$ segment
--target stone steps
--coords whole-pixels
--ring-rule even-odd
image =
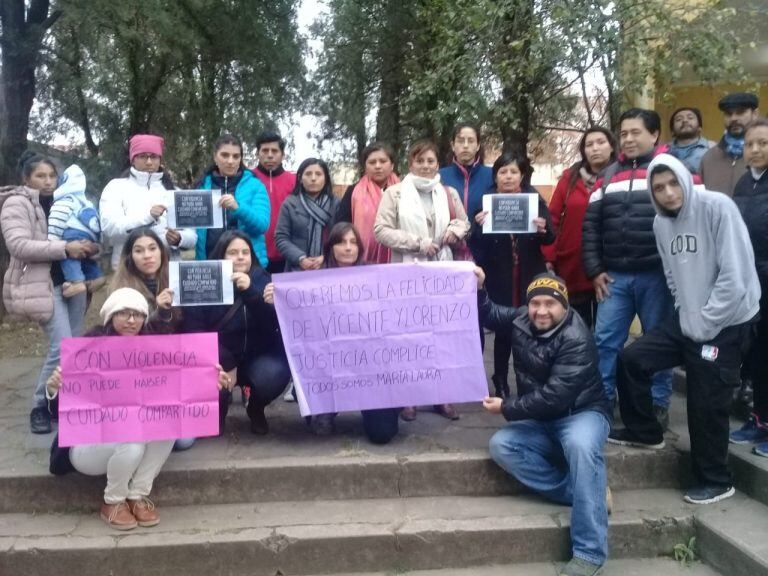
[[[569,532],[570,508],[557,506],[531,495],[480,497],[379,498],[362,500],[270,502],[172,507],[158,500],[162,521],[159,526],[122,533],[108,530],[95,514],[0,514],[0,575],[50,576],[52,567],[60,574],[166,576],[170,571],[191,576],[217,574],[260,576],[299,574],[333,574],[358,571],[401,571],[563,561],[570,557]],[[677,489],[614,491],[614,512],[610,519],[609,539],[612,559],[669,556],[675,543],[687,542],[694,535],[696,507],[684,503]],[[724,512],[745,499],[739,496],[712,507]]]
[[[646,576],[650,574],[654,576],[717,576],[721,573],[712,568],[698,562],[687,565],[668,559],[627,559],[623,560],[610,560],[605,564],[602,576]],[[462,569],[452,569],[420,570],[408,572],[408,576],[556,576],[563,563],[546,563],[513,564],[477,567]],[[393,572],[378,572],[374,573],[352,573],[340,574],[336,576],[393,576]]]
[[[231,458],[203,463],[198,460],[189,463],[183,454],[172,454],[155,483],[152,496],[172,507],[190,504],[220,504],[282,501],[289,498],[296,501],[350,499],[512,495],[527,492],[526,488],[501,470],[490,458],[487,451],[474,450],[457,453],[425,453],[408,456],[366,454],[355,456],[274,457],[262,459],[239,459]],[[44,462],[33,471],[0,470],[0,513],[19,512],[63,512],[90,508],[94,498],[103,492],[104,478],[74,474],[58,477],[49,474]],[[672,448],[658,452],[646,450],[625,450],[612,446],[606,446],[609,483],[613,490],[628,490],[679,487],[685,457]],[[204,439],[189,452],[205,449],[204,444],[224,448],[222,439]]]

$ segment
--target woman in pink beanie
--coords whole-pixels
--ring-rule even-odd
[[[162,137],[150,134],[136,134],[129,139],[129,152],[130,168],[119,177],[110,181],[102,193],[99,209],[104,238],[113,246],[112,268],[115,269],[126,238],[134,228],[149,226],[169,247],[172,259],[180,259],[180,251],[194,247],[197,240],[197,235],[194,229],[182,229],[176,230],[168,228],[164,200],[165,190],[171,190],[175,188],[170,176],[163,168],[164,141]]]

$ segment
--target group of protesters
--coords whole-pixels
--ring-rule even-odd
[[[529,234],[487,234],[482,198],[488,194],[539,194],[531,184],[532,163],[524,152],[505,152],[487,167],[479,127],[467,122],[455,126],[450,155],[441,168],[439,148],[430,139],[413,142],[408,152],[408,172],[401,178],[395,173],[396,157],[388,144],[376,142],[364,148],[360,160],[362,177],[337,198],[327,163],[316,157],[302,161],[294,175],[283,167],[285,141],[275,132],[262,133],[257,141],[257,167],[246,168],[241,140],[227,133],[213,144],[213,162],[194,187],[221,191],[222,229],[170,229],[163,193],[177,188],[164,163],[164,138],[142,133],[129,138],[128,169],[104,188],[97,210],[85,196],[85,174],[75,165],[60,174],[54,162],[29,152],[21,160],[22,186],[0,189],[2,231],[12,258],[2,292],[8,313],[39,321],[50,342],[35,390],[30,422],[32,433],[50,433],[61,381],[60,346],[63,338],[81,335],[89,295],[106,282],[97,262],[104,246],[111,245],[113,274],[94,336],[215,332],[219,341],[219,418],[222,431],[235,385],[247,392],[247,412],[253,434],[269,433],[265,407],[291,387],[291,375],[275,311],[271,274],[373,264],[466,260],[476,262],[481,340],[487,328],[495,332],[492,391],[483,403],[488,412],[502,414],[510,423],[490,439],[491,457],[523,483],[556,502],[572,505],[573,558],[562,574],[596,574],[607,557],[607,516],[610,506],[603,452],[605,441],[651,449],[663,449],[672,391],[672,367],[683,365],[687,372],[687,407],[695,485],[684,496],[691,503],[712,503],[734,494],[727,462],[729,412],[733,390],[746,380],[754,387],[754,415],[729,441],[756,443],[755,453],[768,457],[768,359],[768,327],[765,292],[768,275],[768,121],[759,117],[756,95],[732,92],[718,103],[725,119],[725,134],[717,144],[701,137],[702,113],[695,107],[681,107],[670,116],[671,143],[660,144],[661,118],[655,111],[632,107],[620,116],[617,136],[601,126],[585,130],[579,144],[580,159],[563,173],[548,204],[540,194]],[[51,472],[108,473],[101,515],[116,530],[155,525],[159,519],[148,493],[175,442],[168,441],[59,448],[53,440]],[[193,249],[196,259],[231,260],[236,303],[181,309],[172,305],[168,262]],[[373,443],[387,443],[398,434],[398,421],[417,418],[416,406],[363,411],[364,430]],[[334,431],[334,413],[311,416],[311,430],[323,436]],[[634,316],[639,316],[644,335],[625,348]],[[460,418],[452,404],[437,404],[433,411],[451,420]],[[510,355],[515,369],[516,393],[509,390]],[[624,428],[611,426],[617,401]],[[195,439],[176,439],[176,449],[190,448]]]

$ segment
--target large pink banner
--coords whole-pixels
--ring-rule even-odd
[[[118,442],[132,442],[218,435],[218,370],[218,341],[215,333],[153,336],[117,336],[93,338],[71,338],[63,340],[61,353],[62,383],[59,399],[59,445],[64,446]]]

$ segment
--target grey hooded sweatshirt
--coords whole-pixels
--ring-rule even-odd
[[[737,207],[731,198],[721,193],[708,191],[699,186],[694,187],[692,176],[680,161],[668,154],[662,154],[653,159],[647,170],[648,190],[657,213],[653,227],[667,282],[675,301],[675,308],[679,311],[681,329],[684,335],[696,342],[710,342],[722,329],[749,321],[758,313],[761,291],[755,268],[754,255],[748,232]],[[652,194],[651,180],[654,169],[661,165],[669,167],[675,174],[683,189],[683,205],[676,215],[659,206]]]

